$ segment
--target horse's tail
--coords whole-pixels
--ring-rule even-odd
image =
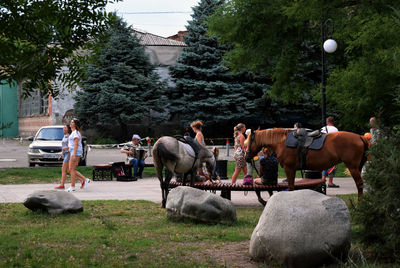
[[[359,171],[361,171],[364,165],[367,160],[367,155],[369,148],[368,142],[367,141],[364,137],[360,135],[360,137],[364,145],[364,150],[362,159],[359,167]]]
[[[162,170],[163,166],[161,161],[161,157],[160,156],[158,147],[159,145],[160,144],[156,143],[153,148],[152,152],[153,156],[153,163],[155,167],[157,175],[161,181],[163,179],[162,176]]]
[[[160,142],[157,146],[157,155],[159,159],[159,161],[163,162],[163,160],[167,160],[176,161],[178,160],[178,156],[170,151],[165,145],[164,143]]]

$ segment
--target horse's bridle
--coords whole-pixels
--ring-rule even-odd
[[[250,156],[251,150],[251,146],[253,142],[254,140],[255,142],[255,131],[251,131],[251,136],[250,134],[249,142],[247,146],[246,153],[246,162],[251,164],[253,169],[255,169],[257,174],[260,176],[259,170],[257,168],[255,164],[254,157],[252,157]]]
[[[249,142],[247,146],[246,153],[246,162],[251,163],[252,161],[252,157],[250,157],[251,150],[251,146],[253,142],[255,139],[255,131],[251,131],[251,136],[250,134]]]

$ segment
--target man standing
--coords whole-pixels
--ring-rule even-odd
[[[370,120],[370,125],[371,129],[370,127],[371,139],[371,144],[374,144],[376,140],[380,134],[380,132],[378,128],[377,127],[376,117],[371,117]]]
[[[369,146],[375,143],[377,138],[379,137],[380,133],[379,129],[377,127],[376,117],[371,117],[369,123],[370,121],[370,132],[365,134],[364,137],[366,138],[369,136]],[[366,172],[366,168],[370,160],[369,161],[369,157],[368,157],[366,162],[363,167],[361,171],[361,177],[364,177]],[[367,135],[368,133],[369,135]]]
[[[340,187],[340,186],[333,183],[333,178],[335,174],[336,170],[336,166],[334,166],[326,170],[323,170],[322,175],[322,179],[326,179],[327,175],[328,177],[328,187],[331,188],[336,188]],[[321,130],[322,133],[330,133],[337,132],[338,130],[334,125],[334,118],[331,116],[330,116],[326,118],[326,126],[324,126]]]
[[[130,164],[132,164],[132,165],[134,169],[134,177],[138,178],[142,178],[142,174],[145,164],[144,160],[147,156],[147,152],[143,149],[142,148],[139,142],[140,142],[140,136],[136,134],[135,133],[132,137],[132,146],[125,145],[121,150],[121,153],[126,153]]]

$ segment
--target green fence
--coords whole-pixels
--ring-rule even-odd
[[[16,137],[18,134],[18,108],[17,89],[17,84],[11,86],[8,84],[0,84],[0,137],[8,137],[6,138]]]

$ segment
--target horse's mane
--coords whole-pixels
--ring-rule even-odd
[[[285,142],[287,135],[290,130],[291,129],[275,128],[274,129],[270,129],[260,130],[256,132],[260,138],[257,142],[258,144],[261,138],[261,140],[263,144],[274,144],[278,143]]]

